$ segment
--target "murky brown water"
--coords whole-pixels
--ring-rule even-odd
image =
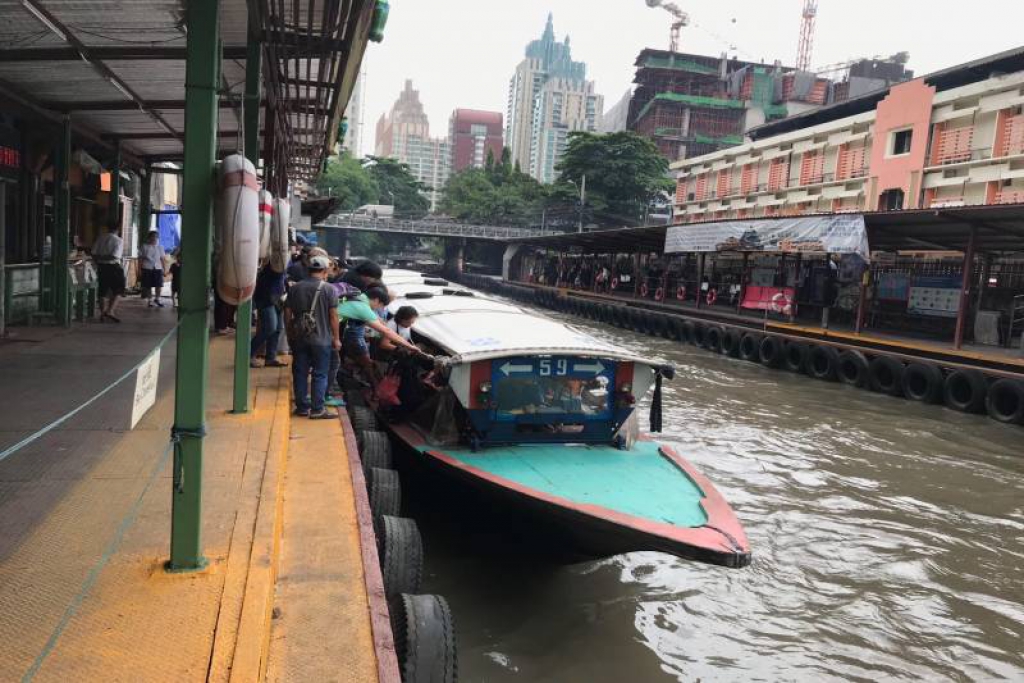
[[[681,345],[575,320],[577,324],[635,350],[676,363],[679,375],[667,388],[664,442],[672,444],[716,483],[743,521],[755,552],[752,566],[742,571],[708,567],[656,553],[638,553],[569,567],[479,551],[472,538],[438,524],[426,524],[427,590],[448,597],[457,622],[462,681],[619,681],[1024,680],[1024,429],[772,370]]]

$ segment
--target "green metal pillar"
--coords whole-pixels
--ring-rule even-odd
[[[70,250],[70,201],[69,170],[71,159],[71,118],[66,113],[63,118],[60,136],[57,149],[54,183],[54,234],[52,248],[52,254],[54,311],[57,324],[69,327],[71,321],[70,280],[67,266]]]
[[[187,5],[187,50],[182,232],[181,250],[184,255],[179,314],[182,318],[177,337],[177,352],[174,437],[176,441],[174,457],[170,559],[168,566],[169,571],[193,571],[205,566],[201,543],[201,517],[203,460],[208,370],[208,320],[212,241],[212,219],[215,152],[217,139],[218,89],[220,58],[218,0],[191,0]]]
[[[247,48],[246,67],[246,79],[243,115],[244,141],[244,153],[256,168],[259,164],[259,127],[261,64],[261,44],[256,36],[254,26],[250,26]],[[240,304],[237,309],[236,320],[234,382],[233,413],[247,413],[250,387],[250,345],[252,310],[252,303],[251,299]]]
[[[139,234],[137,237],[138,244],[141,245],[149,231],[152,220],[152,199],[151,201],[153,172],[152,168],[147,168],[141,179],[139,219]]]

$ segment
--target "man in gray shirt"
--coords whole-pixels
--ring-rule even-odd
[[[326,410],[324,405],[328,383],[328,376],[332,351],[340,350],[339,321],[337,312],[338,298],[335,289],[326,282],[330,263],[326,256],[313,256],[308,263],[308,278],[292,286],[288,293],[285,314],[286,328],[293,356],[292,370],[295,400],[295,415],[318,419],[336,418],[337,414]],[[312,374],[312,386],[308,383]]]

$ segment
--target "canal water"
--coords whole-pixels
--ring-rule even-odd
[[[573,319],[576,325],[646,356],[675,363],[679,376],[666,385],[664,438],[709,477],[735,508],[753,545],[753,565],[740,571],[706,566],[657,553],[639,553],[568,566],[523,554],[467,520],[465,524],[443,517],[425,520],[426,591],[446,595],[455,613],[462,681],[815,681],[830,680],[945,681],[1024,680],[1024,429],[769,369],[686,346]]]

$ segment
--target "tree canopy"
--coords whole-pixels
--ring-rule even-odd
[[[574,132],[569,135],[567,146],[557,168],[560,174],[550,193],[552,204],[578,201],[580,184],[586,175],[586,214],[596,223],[603,225],[619,225],[636,224],[642,221],[649,206],[674,189],[674,183],[668,176],[668,162],[651,140],[631,132],[600,134],[585,132]]]
[[[508,150],[504,150],[501,161],[497,161],[489,154],[484,169],[469,168],[451,176],[443,189],[443,195],[439,207],[440,211],[456,219],[477,223],[520,226],[538,223],[546,197],[546,189],[531,177],[513,168],[509,160]]]

